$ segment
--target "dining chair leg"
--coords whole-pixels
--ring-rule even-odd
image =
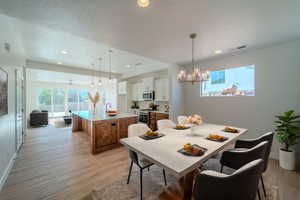
[[[258,187],[257,192],[257,193],[259,200],[261,200],[261,197],[260,192]]]
[[[127,182],[128,185],[130,181],[130,179],[131,173],[133,165],[133,161],[131,161],[130,168],[129,167],[129,172]]]
[[[222,174],[223,170],[223,165],[221,165],[220,173],[221,172]]]
[[[267,197],[264,183],[263,178],[261,175],[261,181],[264,194],[265,197]]]
[[[142,200],[143,198],[143,171],[144,170],[140,169],[140,199]]]
[[[148,173],[150,171],[150,167],[148,167]]]
[[[163,168],[163,174],[164,178],[165,186],[167,186],[167,183],[165,171]]]

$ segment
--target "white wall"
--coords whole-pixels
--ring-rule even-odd
[[[300,41],[295,41],[282,44],[279,44],[265,48],[247,51],[238,55],[222,57],[208,60],[199,63],[202,68],[211,69],[216,69],[222,67],[231,67],[255,64],[256,68],[255,77],[256,75],[256,89],[254,97],[200,97],[200,88],[199,84],[192,85],[186,83],[184,87],[185,105],[186,114],[198,113],[202,115],[205,121],[212,123],[233,125],[249,129],[249,133],[244,137],[249,138],[254,138],[268,131],[273,131],[274,127],[272,125],[274,120],[274,116],[290,109],[293,109],[300,113],[300,53]],[[275,137],[271,156],[277,157],[279,147]]]
[[[1,29],[0,46],[0,67],[5,70],[8,74],[8,114],[0,117],[0,181],[0,190],[3,185],[5,180],[12,165],[15,154],[15,69],[19,68],[21,71],[23,66],[25,66],[25,60],[23,56],[23,46],[17,33],[17,29],[14,25],[14,19],[1,15],[0,16],[0,25]],[[7,42],[11,45],[11,52],[4,51],[4,43]]]

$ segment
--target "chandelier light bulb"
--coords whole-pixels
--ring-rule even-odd
[[[150,4],[150,0],[137,0],[137,3],[139,6],[144,8],[149,6]]]

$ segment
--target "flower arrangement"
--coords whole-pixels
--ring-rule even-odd
[[[99,92],[97,91],[94,97],[89,91],[88,94],[89,99],[92,103],[95,111],[96,105],[100,100],[101,99],[100,96]]]
[[[203,123],[202,117],[198,115],[194,114],[195,115],[188,116],[186,121],[191,124],[195,125],[199,125]]]

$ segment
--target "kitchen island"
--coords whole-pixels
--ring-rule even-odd
[[[138,116],[133,114],[125,113],[121,113],[115,116],[110,116],[106,113],[103,113],[95,115],[90,112],[86,111],[82,111],[80,112],[76,112],[72,113],[72,122],[73,120],[72,128],[72,132],[82,131],[89,135],[91,147],[91,153],[94,154],[98,153],[115,148],[121,146],[120,139],[128,137],[128,125],[134,124],[138,122]]]

